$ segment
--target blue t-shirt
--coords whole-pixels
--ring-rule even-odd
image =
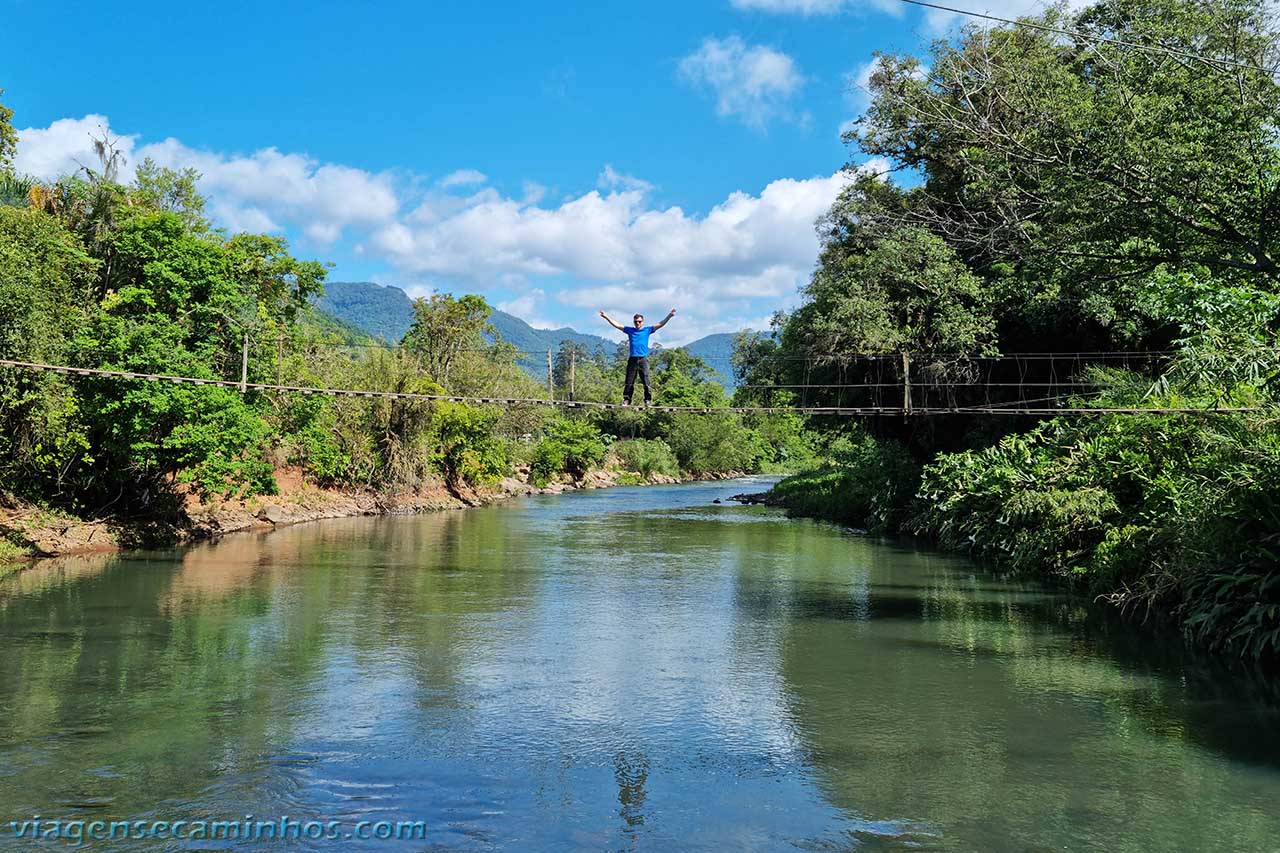
[[[629,339],[629,356],[634,357],[647,357],[649,353],[649,337],[655,330],[655,326],[647,326],[639,328],[632,326],[626,326],[623,330]]]

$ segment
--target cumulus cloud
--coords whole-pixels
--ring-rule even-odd
[[[652,189],[652,184],[628,174],[618,172],[611,164],[607,163],[597,179],[597,187],[603,190],[618,189],[631,190],[646,192]]]
[[[100,166],[91,141],[109,132],[109,120],[103,115],[91,114],[79,119],[68,118],[56,120],[46,128],[30,128],[19,130],[19,144],[13,164],[18,173],[44,180],[50,180],[78,172],[82,166],[96,169]],[[137,136],[111,136],[127,163],[127,168],[132,176],[133,151]]]
[[[460,169],[449,174],[442,178],[439,183],[441,187],[447,187],[483,184],[487,182],[488,176],[484,173],[474,169]]]
[[[210,210],[219,224],[232,230],[280,232],[287,221],[317,242],[329,243],[339,238],[347,227],[385,223],[396,215],[400,205],[390,177],[339,164],[323,163],[302,154],[281,152],[272,146],[247,155],[230,155],[191,148],[172,138],[139,146],[137,135],[118,136],[117,147],[127,162],[118,179],[131,181],[136,165],[148,157],[169,168],[194,168],[201,173],[200,190],[208,197]],[[112,131],[106,116],[90,115],[80,119],[65,119],[53,122],[49,127],[20,129],[16,165],[19,171],[47,181],[75,172],[82,165],[98,166],[91,140]]]
[[[679,74],[688,82],[711,93],[715,97],[717,114],[724,117],[735,117],[752,127],[762,130],[772,119],[792,116],[791,101],[804,84],[804,78],[794,60],[786,54],[766,46],[746,44],[738,35],[721,39],[708,36],[697,50],[682,59],[679,65]]]
[[[677,306],[694,319],[701,334],[713,323],[733,324],[760,315],[762,303],[785,308],[811,270],[819,247],[813,225],[852,177],[842,172],[827,176],[774,180],[757,193],[734,192],[701,217],[677,207],[649,206],[644,193],[636,189],[592,190],[547,208],[488,191],[466,199],[430,200],[409,217],[377,231],[369,241],[373,249],[409,275],[460,282],[475,289],[532,287],[534,282],[572,280],[575,286],[559,288],[554,297],[559,304],[587,310],[620,309],[642,298],[652,311]],[[887,164],[878,161],[863,168],[881,171]]]

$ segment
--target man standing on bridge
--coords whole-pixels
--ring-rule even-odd
[[[673,308],[662,321],[652,326],[644,326],[644,316],[638,313],[633,316],[633,326],[625,327],[608,317],[604,311],[600,311],[600,316],[613,327],[626,334],[629,340],[629,351],[624,388],[624,404],[630,406],[636,378],[638,374],[643,384],[645,407],[649,406],[652,400],[648,362],[650,335],[665,326],[677,312]]]

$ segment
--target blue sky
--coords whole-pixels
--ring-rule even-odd
[[[854,81],[878,50],[921,51],[930,39],[954,30],[957,20],[889,0],[721,0],[709,3],[269,4],[62,4],[0,0],[7,44],[0,62],[0,82],[20,133],[18,168],[45,179],[90,161],[89,134],[104,126],[120,137],[131,165],[148,155],[167,165],[197,167],[218,223],[228,229],[286,234],[298,255],[334,262],[333,279],[370,279],[424,293],[434,289],[477,292],[537,324],[566,324],[593,331],[596,310],[657,315],[678,306],[682,321],[669,327],[672,342],[762,323],[774,309],[791,307],[816,255],[812,224],[847,179],[838,169],[852,156],[838,134],[862,107]],[[968,0],[964,7],[1006,15],[1034,9],[1027,0]]]

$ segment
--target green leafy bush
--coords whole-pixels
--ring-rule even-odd
[[[773,493],[780,503],[795,514],[817,517],[878,532],[896,532],[906,519],[909,505],[919,481],[919,469],[904,448],[893,442],[880,440],[859,431],[851,437],[841,437],[830,450],[830,461],[822,467],[784,479],[774,487]]]
[[[639,439],[617,441],[612,447],[612,452],[625,471],[638,473],[645,481],[656,474],[673,477],[678,476],[680,472],[679,463],[669,445],[661,439]]]
[[[437,444],[431,459],[451,487],[484,485],[495,482],[510,470],[506,444],[494,432],[494,426],[501,415],[495,410],[451,402],[434,403],[433,430]]]
[[[351,458],[342,447],[331,416],[311,421],[298,435],[300,460],[306,473],[320,483],[326,485],[333,485],[343,482],[347,479],[351,469]]]
[[[925,468],[913,528],[947,545],[1022,572],[1058,574],[1122,607],[1151,607],[1172,614],[1188,635],[1207,644],[1258,657],[1280,654],[1280,433],[1273,418],[1222,418],[1213,420],[1153,414],[1050,421],[1025,434],[1009,436],[992,448],[942,456]]]
[[[542,488],[559,474],[566,474],[580,480],[588,471],[602,462],[606,451],[605,442],[600,432],[594,425],[587,421],[558,418],[547,423],[544,437],[534,448],[531,464],[531,482]]]
[[[731,412],[714,412],[710,413],[678,413],[672,416],[665,437],[683,470],[696,474],[736,471],[752,472],[759,470],[762,461],[768,457],[769,452],[759,433],[744,426],[741,417]]]

